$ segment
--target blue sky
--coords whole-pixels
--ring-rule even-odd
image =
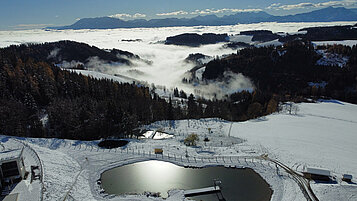
[[[238,12],[259,11],[264,11],[276,15],[294,14],[318,9],[330,6],[343,6],[348,8],[357,7],[357,0],[324,1],[318,0],[301,1],[299,0],[0,0],[0,30],[10,30],[36,28],[41,28],[46,26],[67,25],[71,24],[81,18],[107,16],[117,17],[125,20],[142,18],[146,19],[172,17],[192,17],[198,15],[215,14],[219,16]]]

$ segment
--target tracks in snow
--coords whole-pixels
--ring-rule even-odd
[[[78,180],[78,178],[83,171],[84,170],[84,166],[87,165],[88,165],[88,160],[86,157],[86,162],[81,165],[80,166],[80,170],[76,176],[75,177],[69,189],[64,196],[63,199],[60,200],[64,201],[66,200],[71,196],[69,195],[73,188],[76,184]],[[67,163],[68,165],[68,162]]]
[[[288,173],[292,176],[295,181],[296,181],[303,192],[308,201],[319,201],[319,200],[313,191],[308,180],[307,180],[301,175],[292,169],[280,162],[276,160],[272,159],[265,155],[266,156],[260,156],[264,159],[270,161],[274,163],[285,170]]]
[[[318,115],[306,113],[302,113],[302,115],[317,117],[327,119],[336,120],[346,122],[353,123],[357,124],[357,121],[349,120],[338,118],[328,116]]]

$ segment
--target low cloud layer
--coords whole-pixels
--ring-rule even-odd
[[[194,89],[193,93],[198,96],[211,99],[214,98],[220,99],[225,97],[225,95],[228,95],[233,93],[240,92],[244,90],[249,91],[253,91],[254,89],[254,85],[249,78],[241,74],[237,74],[230,72],[225,72],[224,74],[224,78],[220,81],[214,80],[205,82],[195,86],[193,89]]]

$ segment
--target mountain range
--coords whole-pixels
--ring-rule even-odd
[[[322,9],[300,14],[281,16],[274,16],[263,11],[257,12],[242,12],[230,15],[226,15],[221,17],[214,15],[197,16],[192,18],[175,18],[153,19],[149,20],[141,19],[129,20],[127,21],[116,18],[108,17],[84,18],[79,20],[72,25],[57,27],[48,27],[46,28],[59,30],[66,29],[101,29],[124,28],[136,28],[141,27],[145,28],[158,27],[191,26],[208,26],[231,25],[240,23],[245,24],[249,23],[270,22],[320,22],[343,21],[357,21],[357,9],[347,9],[343,7],[328,7]]]

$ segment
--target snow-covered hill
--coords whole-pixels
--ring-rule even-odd
[[[232,127],[231,135],[247,139],[247,143],[258,149],[262,146],[264,151],[291,167],[301,170],[305,166],[324,168],[332,171],[337,180],[337,184],[325,184],[317,183],[312,186],[315,192],[320,200],[357,200],[357,185],[350,185],[341,181],[342,174],[347,173],[357,177],[357,151],[356,147],[357,139],[357,106],[355,105],[338,101],[325,101],[314,104],[303,103],[298,105],[299,109],[297,115],[279,114],[274,114],[261,119],[253,120],[241,123],[234,123]]]
[[[266,149],[267,152],[290,166],[302,165],[306,165],[327,168],[338,173],[349,173],[357,175],[357,151],[355,147],[357,142],[357,105],[337,101],[325,101],[313,104],[303,103],[298,105],[299,110],[296,115],[282,114],[274,114],[263,118],[240,123],[234,123],[232,127],[231,136],[247,139],[249,144],[258,144]]]

